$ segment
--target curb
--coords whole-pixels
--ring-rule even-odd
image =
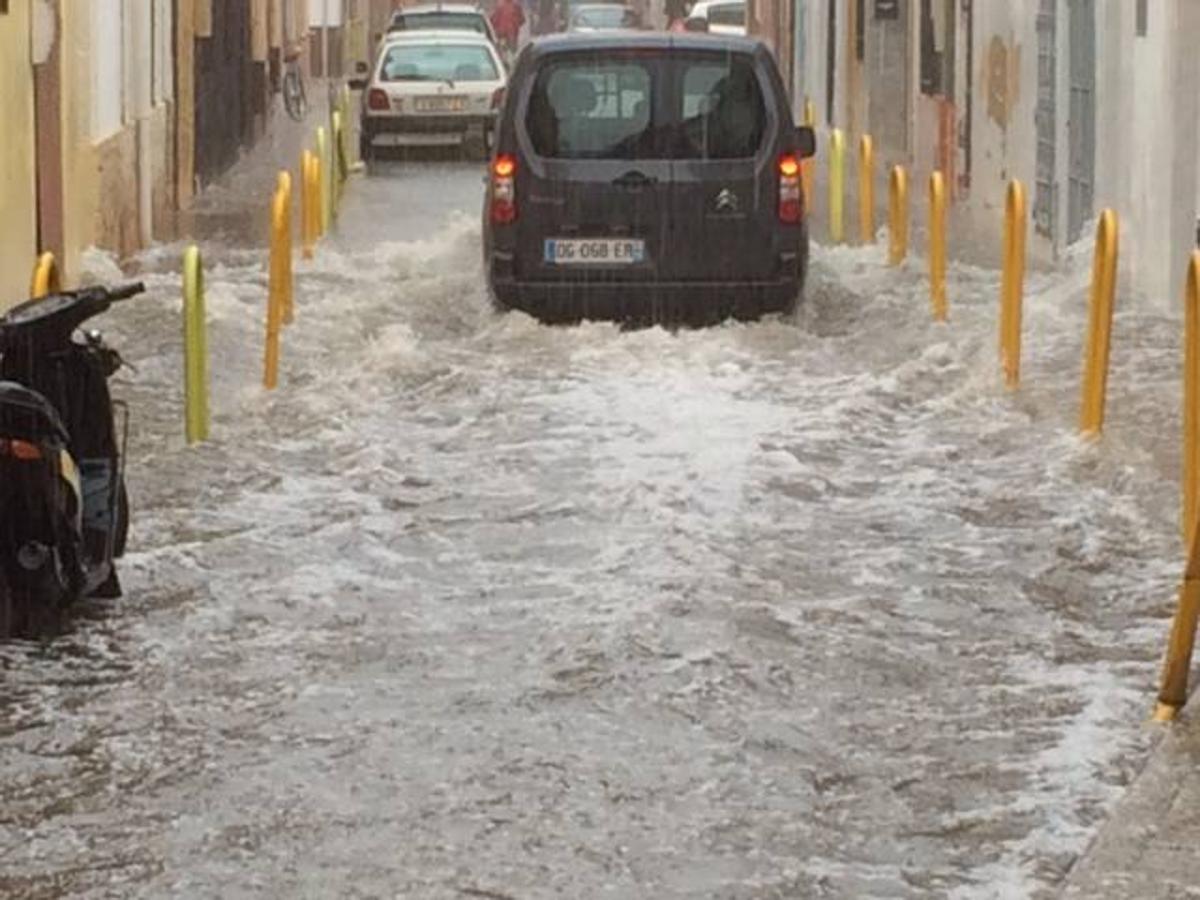
[[[1063,900],[1181,900],[1200,900],[1200,719],[1182,718],[1157,741],[1146,766],[1127,791],[1088,848],[1069,872],[1060,895]]]

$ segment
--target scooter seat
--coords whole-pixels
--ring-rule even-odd
[[[57,410],[44,396],[13,381],[0,381],[0,436],[37,441],[49,441],[65,446],[69,444],[69,435]]]

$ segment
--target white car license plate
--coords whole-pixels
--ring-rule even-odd
[[[631,264],[640,263],[645,260],[645,245],[642,239],[575,239],[547,238],[544,244],[544,259],[546,263],[558,265],[579,264]]]
[[[413,107],[416,112],[458,112],[464,110],[466,105],[466,98],[459,96],[450,96],[446,97],[420,97],[414,98]]]

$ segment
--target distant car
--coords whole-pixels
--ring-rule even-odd
[[[625,0],[556,0],[555,6],[557,14],[558,30],[563,31],[570,30],[570,24],[574,17],[575,11],[585,6],[589,7],[596,6],[610,6],[620,9],[625,7]]]
[[[629,29],[639,29],[643,27],[641,16],[637,11],[629,7],[612,3],[574,5],[566,30],[572,32],[582,32]]]
[[[688,18],[692,20],[698,19],[707,22],[707,31],[711,34],[742,36],[746,35],[746,4],[742,2],[729,2],[729,0],[701,0],[692,6]]]
[[[373,69],[368,70],[368,77],[351,81],[351,87],[364,91],[361,121],[360,150],[362,158],[369,161],[380,147],[459,146],[471,157],[484,158],[491,141],[497,109],[506,84],[506,72],[495,44],[482,34],[459,31],[418,31],[389,34],[384,40]]]
[[[761,42],[745,38],[656,32],[598,32],[538,38],[519,57],[501,108],[484,207],[484,262],[490,292],[498,309],[519,309],[551,322],[608,317],[628,321],[711,321],[795,310],[808,266],[809,239],[801,180],[801,161],[815,152],[814,131],[794,125],[788,97],[771,52]]]
[[[392,15],[387,31],[388,37],[398,32],[419,30],[458,31],[470,31],[487,36],[495,45],[498,41],[486,12],[478,6],[465,3],[436,3],[416,5],[398,10]]]

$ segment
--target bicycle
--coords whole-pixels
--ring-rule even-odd
[[[284,55],[285,67],[282,85],[282,91],[285,107],[288,114],[294,121],[300,122],[304,120],[308,110],[308,103],[302,70],[299,62],[301,54],[300,49],[290,49]]]

